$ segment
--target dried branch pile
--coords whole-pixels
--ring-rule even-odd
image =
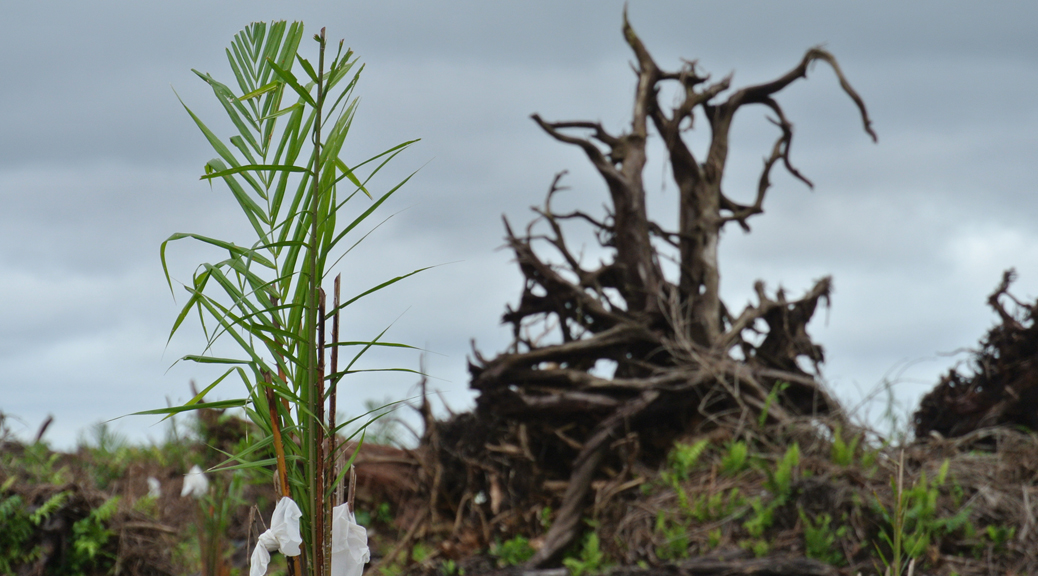
[[[533,208],[538,217],[520,234],[505,220],[508,243],[526,280],[521,299],[502,319],[513,327],[514,341],[506,352],[489,359],[475,350],[471,386],[479,392],[476,410],[439,425],[426,441],[434,444],[438,460],[426,468],[437,475],[431,499],[441,505],[431,513],[452,516],[454,532],[466,521],[480,526],[484,545],[499,533],[514,533],[537,522],[528,503],[547,500],[559,505],[553,521],[530,566],[551,565],[574,539],[592,488],[596,499],[609,498],[636,485],[639,467],[656,465],[678,435],[715,426],[719,421],[764,417],[771,422],[788,422],[796,415],[839,414],[839,406],[799,362],[822,363],[824,350],[810,339],[805,328],[820,303],[829,304],[830,278],[821,279],[799,299],[788,299],[782,289],[770,295],[761,281],[756,284],[757,303],[733,315],[721,301],[718,246],[721,230],[733,221],[749,232],[749,218],[762,213],[772,169],[780,162],[795,178],[812,185],[790,162],[792,126],[774,96],[807,73],[816,60],[829,64],[860,113],[866,131],[875,139],[863,101],[844,77],[833,56],[820,48],[809,49],[797,66],[773,81],[737,89],[724,98],[732,77],[713,82],[690,61],[674,72],[659,68],[624,16],[623,34],[635,56],[637,83],[630,131],[612,135],[599,123],[579,121],[549,122],[534,114],[533,120],[554,139],[580,148],[604,180],[611,199],[603,218],[580,211],[557,213],[551,206],[562,174],[553,182],[543,206]],[[721,189],[734,113],[748,104],[770,108],[779,133],[763,167],[751,204],[740,203]],[[642,174],[646,164],[650,124],[662,138],[679,194],[679,228],[668,231],[648,217]],[[589,267],[568,246],[562,225],[572,220],[589,225],[613,259]],[[682,136],[698,119],[706,119],[712,138],[705,158],[696,158]],[[674,107],[660,104],[660,87],[676,82],[683,95]],[[659,261],[670,256],[679,264],[678,279],[668,280]]]
[[[1038,430],[1038,314],[1038,303],[1026,304],[1012,296],[1008,290],[1014,278],[1014,270],[1006,270],[999,286],[988,298],[988,303],[999,316],[1001,323],[992,328],[980,343],[980,347],[971,360],[970,372],[964,374],[955,369],[949,371],[932,391],[925,396],[914,416],[915,432],[918,439],[934,433],[947,437],[957,437],[985,427],[1002,426],[1022,426],[1030,430]],[[1002,303],[1004,298],[1013,302],[1013,309],[1009,312]]]

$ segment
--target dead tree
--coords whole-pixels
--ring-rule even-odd
[[[561,175],[556,177],[534,221],[520,234],[505,220],[507,241],[526,280],[520,302],[502,317],[513,328],[514,342],[508,351],[488,360],[475,350],[471,386],[479,392],[471,441],[485,447],[466,449],[458,439],[455,456],[467,463],[469,478],[484,472],[493,516],[538,488],[529,477],[560,477],[565,487],[558,516],[530,565],[546,566],[574,539],[591,482],[609,461],[609,482],[620,486],[635,460],[666,450],[674,436],[721,416],[766,410],[768,419],[780,422],[793,414],[832,413],[839,409],[812,376],[798,365],[798,357],[822,363],[823,349],[812,342],[805,329],[820,301],[829,302],[830,278],[821,279],[799,299],[788,300],[781,288],[770,296],[761,281],[756,284],[757,302],[733,316],[721,301],[718,245],[722,228],[734,222],[749,232],[749,218],[762,213],[772,169],[778,164],[807,185],[812,184],[789,162],[793,128],[774,96],[807,73],[816,60],[829,64],[860,113],[866,132],[875,139],[863,101],[844,77],[832,54],[812,47],[794,68],[773,81],[729,92],[731,75],[714,83],[689,60],[677,72],[660,69],[624,16],[623,34],[635,57],[636,86],[631,127],[625,134],[611,134],[599,123],[583,121],[548,122],[535,114],[532,119],[555,140],[581,148],[605,182],[610,202],[603,218],[580,211],[556,213],[551,206]],[[780,133],[763,165],[752,204],[737,203],[722,188],[733,118],[741,106],[767,106]],[[666,230],[648,217],[643,177],[651,126],[661,136],[679,193],[679,229]],[[572,220],[590,225],[614,258],[590,267],[578,259],[566,241],[562,225]],[[705,158],[696,158],[681,135],[706,119],[712,138]],[[668,279],[660,266],[661,249],[677,254],[679,278]],[[660,88],[675,82],[683,92],[676,107],[660,104]],[[592,369],[603,359],[617,365],[611,378]],[[553,333],[558,339],[546,344],[532,334],[535,326]],[[508,473],[508,466],[525,466],[530,474]],[[766,409],[771,391],[783,390],[777,401]],[[495,468],[494,458],[515,458]]]

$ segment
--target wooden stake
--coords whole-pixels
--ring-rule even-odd
[[[336,447],[337,436],[336,431],[336,405],[338,377],[338,354],[340,311],[340,295],[341,273],[335,276],[333,292],[333,304],[334,312],[332,324],[332,338],[330,383],[329,398],[329,429],[330,433],[329,444],[329,454],[331,460],[338,462]],[[332,503],[333,507],[342,503],[341,483],[332,493]],[[331,488],[331,484],[338,476],[338,468],[336,466],[327,488]]]
[[[315,567],[325,567],[327,558],[330,562],[330,508],[326,503],[327,467],[330,463],[325,456],[325,389],[324,385],[325,371],[325,342],[326,316],[325,293],[323,289],[319,289],[318,303],[317,354],[317,367],[316,413],[317,425],[314,430],[316,458],[314,505],[313,513],[314,533],[319,539],[315,544]],[[321,573],[327,573],[329,569],[325,568]]]
[[[352,514],[354,511],[355,494],[356,480],[356,474],[355,467],[352,463],[350,466],[350,477],[348,495],[347,501],[348,509]]]

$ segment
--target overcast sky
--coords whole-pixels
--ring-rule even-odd
[[[357,92],[362,102],[345,155],[358,159],[406,139],[421,138],[375,186],[383,189],[420,168],[383,214],[397,214],[342,264],[348,293],[421,266],[444,264],[390,290],[347,316],[347,333],[367,338],[391,323],[390,338],[428,348],[426,367],[454,409],[471,406],[466,367],[471,338],[487,356],[508,344],[500,313],[520,296],[521,278],[503,249],[502,214],[521,227],[559,170],[570,170],[563,204],[593,210],[606,200],[604,188],[579,151],[548,138],[528,117],[535,112],[550,120],[597,120],[616,133],[628,128],[633,89],[632,58],[620,32],[622,3],[617,0],[493,2],[307,2],[305,8],[274,2],[34,2],[7,0],[0,6],[0,177],[0,406],[14,432],[29,438],[49,413],[56,418],[46,437],[57,447],[74,447],[78,433],[95,422],[188,399],[188,380],[203,382],[213,374],[175,359],[201,349],[201,335],[192,328],[165,344],[179,306],[164,283],[158,245],[174,232],[197,232],[247,242],[241,215],[220,183],[211,189],[197,178],[213,154],[172,90],[225,138],[233,134],[209,88],[189,71],[193,67],[229,82],[232,77],[223,52],[234,34],[253,20],[304,20],[308,36],[326,25],[329,39],[344,38],[367,66]],[[983,303],[1006,267],[1017,267],[1017,296],[1038,296],[1038,4],[1027,2],[697,2],[631,1],[630,21],[661,67],[675,69],[685,57],[718,78],[734,70],[734,87],[769,80],[795,66],[807,48],[824,43],[867,104],[880,140],[874,145],[862,130],[857,112],[824,64],[777,97],[796,128],[792,160],[816,184],[813,191],[777,170],[764,210],[749,235],[729,228],[721,241],[722,290],[730,310],[744,307],[756,278],[798,295],[824,274],[835,277],[832,309],[818,313],[809,331],[828,353],[823,376],[849,406],[886,377],[899,376],[897,395],[907,409],[958,359],[944,354],[974,345],[996,318]],[[776,133],[762,110],[742,110],[736,120],[725,186],[730,195],[748,199]],[[415,378],[355,378],[345,410],[356,414],[365,399],[399,399],[407,394]],[[673,222],[675,186],[664,182],[658,147],[645,174],[651,211],[663,223]],[[187,283],[196,264],[222,256],[179,242],[168,252],[174,278]],[[153,417],[118,419],[116,427],[134,439],[163,437]],[[416,353],[373,359],[417,369]],[[241,396],[233,384],[210,399]]]

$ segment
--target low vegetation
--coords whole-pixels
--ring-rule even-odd
[[[690,573],[711,559],[752,566],[755,558],[770,558],[773,567],[810,560],[818,574],[904,574],[911,564],[916,574],[981,574],[994,567],[1028,566],[1034,532],[1014,493],[1027,499],[1029,481],[1021,467],[1038,463],[1038,434],[1006,429],[988,429],[954,440],[930,438],[899,447],[888,446],[866,429],[838,427],[825,420],[806,419],[784,428],[748,426],[675,442],[656,471],[644,470],[639,482],[619,491],[600,484],[596,504],[582,521],[582,535],[560,561],[573,575],[602,574],[619,565],[646,570],[668,563],[687,566]],[[161,443],[135,447],[99,428],[72,454],[49,451],[45,441],[23,444],[4,434],[0,464],[0,573],[19,573],[29,567],[41,574],[189,574],[209,565],[208,573],[245,574],[247,554],[272,506],[269,474],[247,469],[213,474],[208,492],[199,500],[181,496],[182,479],[190,464],[212,465],[219,459],[206,445],[228,441],[249,426],[231,415],[202,412],[209,424],[195,420]],[[535,529],[513,534],[502,533],[485,542],[462,526],[457,536],[429,529],[423,534],[409,530],[428,504],[403,491],[392,495],[388,487],[403,484],[407,466],[388,471],[377,467],[386,456],[362,456],[358,458],[361,475],[380,476],[388,485],[358,491],[358,519],[371,530],[374,574],[475,574],[521,566],[530,560],[551,526],[555,512],[548,502],[521,514],[536,518]],[[288,573],[279,556],[271,573]],[[149,477],[159,481],[159,491],[149,489]],[[405,458],[400,448],[383,448]]]

